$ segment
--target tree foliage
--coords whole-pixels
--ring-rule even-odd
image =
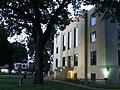
[[[27,51],[24,44],[22,44],[18,42],[14,42],[11,44],[13,49],[12,56],[12,58],[15,63],[20,62],[28,61],[27,60]]]
[[[103,17],[101,18],[106,19],[110,19],[112,23],[113,22],[119,22],[120,24],[120,1],[118,0],[86,0],[84,3],[84,5],[94,5],[96,7],[95,10],[94,15],[99,15],[100,17],[102,13],[103,15]]]
[[[8,42],[6,34],[1,25],[0,30],[0,66],[5,66],[3,65],[7,64],[11,65],[13,61],[12,60],[12,47],[10,43]]]
[[[13,67],[13,63],[16,62],[22,62],[24,59],[27,60],[27,52],[25,47],[26,46],[22,44],[17,42],[11,43],[7,40],[7,38],[6,29],[5,31],[2,25],[0,28],[0,66],[4,66],[6,64],[10,65],[9,66],[9,71],[11,71]]]
[[[13,63],[12,54],[12,47],[11,43],[7,40],[7,36],[5,31],[2,25],[0,27],[0,66],[9,65],[8,70],[9,68],[9,73],[11,73]]]

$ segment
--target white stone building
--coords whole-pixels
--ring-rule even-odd
[[[118,23],[112,23],[108,20],[101,20],[101,17],[96,16],[92,16],[94,9],[89,10],[91,11],[86,11],[85,13],[85,17],[83,18],[80,17],[73,22],[70,23],[70,25],[68,25],[64,31],[60,31],[55,34],[54,37],[54,62],[53,66],[54,72],[54,78],[57,79],[74,78],[76,78],[81,79],[79,78],[91,80],[93,81],[102,80],[105,78],[107,78],[109,83],[119,83],[120,81],[120,35],[120,27]]]

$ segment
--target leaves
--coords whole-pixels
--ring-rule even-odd
[[[9,64],[13,63],[12,58],[12,47],[10,43],[8,42],[6,33],[5,32],[2,26],[0,26],[0,44],[1,42],[0,47],[0,66],[3,66],[5,64]]]
[[[27,62],[27,51],[24,44],[22,44],[18,42],[14,42],[13,44],[12,42],[13,53],[12,57],[13,56],[12,58],[14,62],[23,62],[25,59]]]
[[[120,4],[119,0],[88,0],[84,1],[84,4],[87,5],[93,5],[97,8],[95,8],[95,13],[93,13],[99,16],[101,16],[102,13],[103,15],[103,19],[109,20],[108,19],[112,22],[116,22],[116,21],[120,23]]]

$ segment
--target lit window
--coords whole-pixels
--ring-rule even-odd
[[[90,37],[91,41],[90,39],[91,43],[92,43],[96,41],[96,31],[90,33]]]
[[[76,53],[74,56],[74,66],[78,66],[78,55]]]
[[[96,51],[97,50],[93,51],[90,52],[91,56],[91,65],[96,65],[97,63],[96,55]]]
[[[78,30],[80,29],[76,28],[74,30],[74,47],[78,47]]]
[[[91,17],[90,22],[91,26],[96,25],[96,17]]]
[[[72,48],[71,47],[71,41],[72,35],[71,37],[71,32],[68,32],[68,49]]]

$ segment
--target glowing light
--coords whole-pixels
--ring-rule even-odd
[[[6,73],[10,72],[9,71],[8,69],[1,69],[1,72]]]
[[[71,78],[72,80],[73,76],[73,71],[69,70],[67,73],[67,78]]]
[[[47,62],[50,63],[50,61]]]
[[[106,78],[108,78],[109,72],[108,68],[104,68],[103,71],[105,79]]]

